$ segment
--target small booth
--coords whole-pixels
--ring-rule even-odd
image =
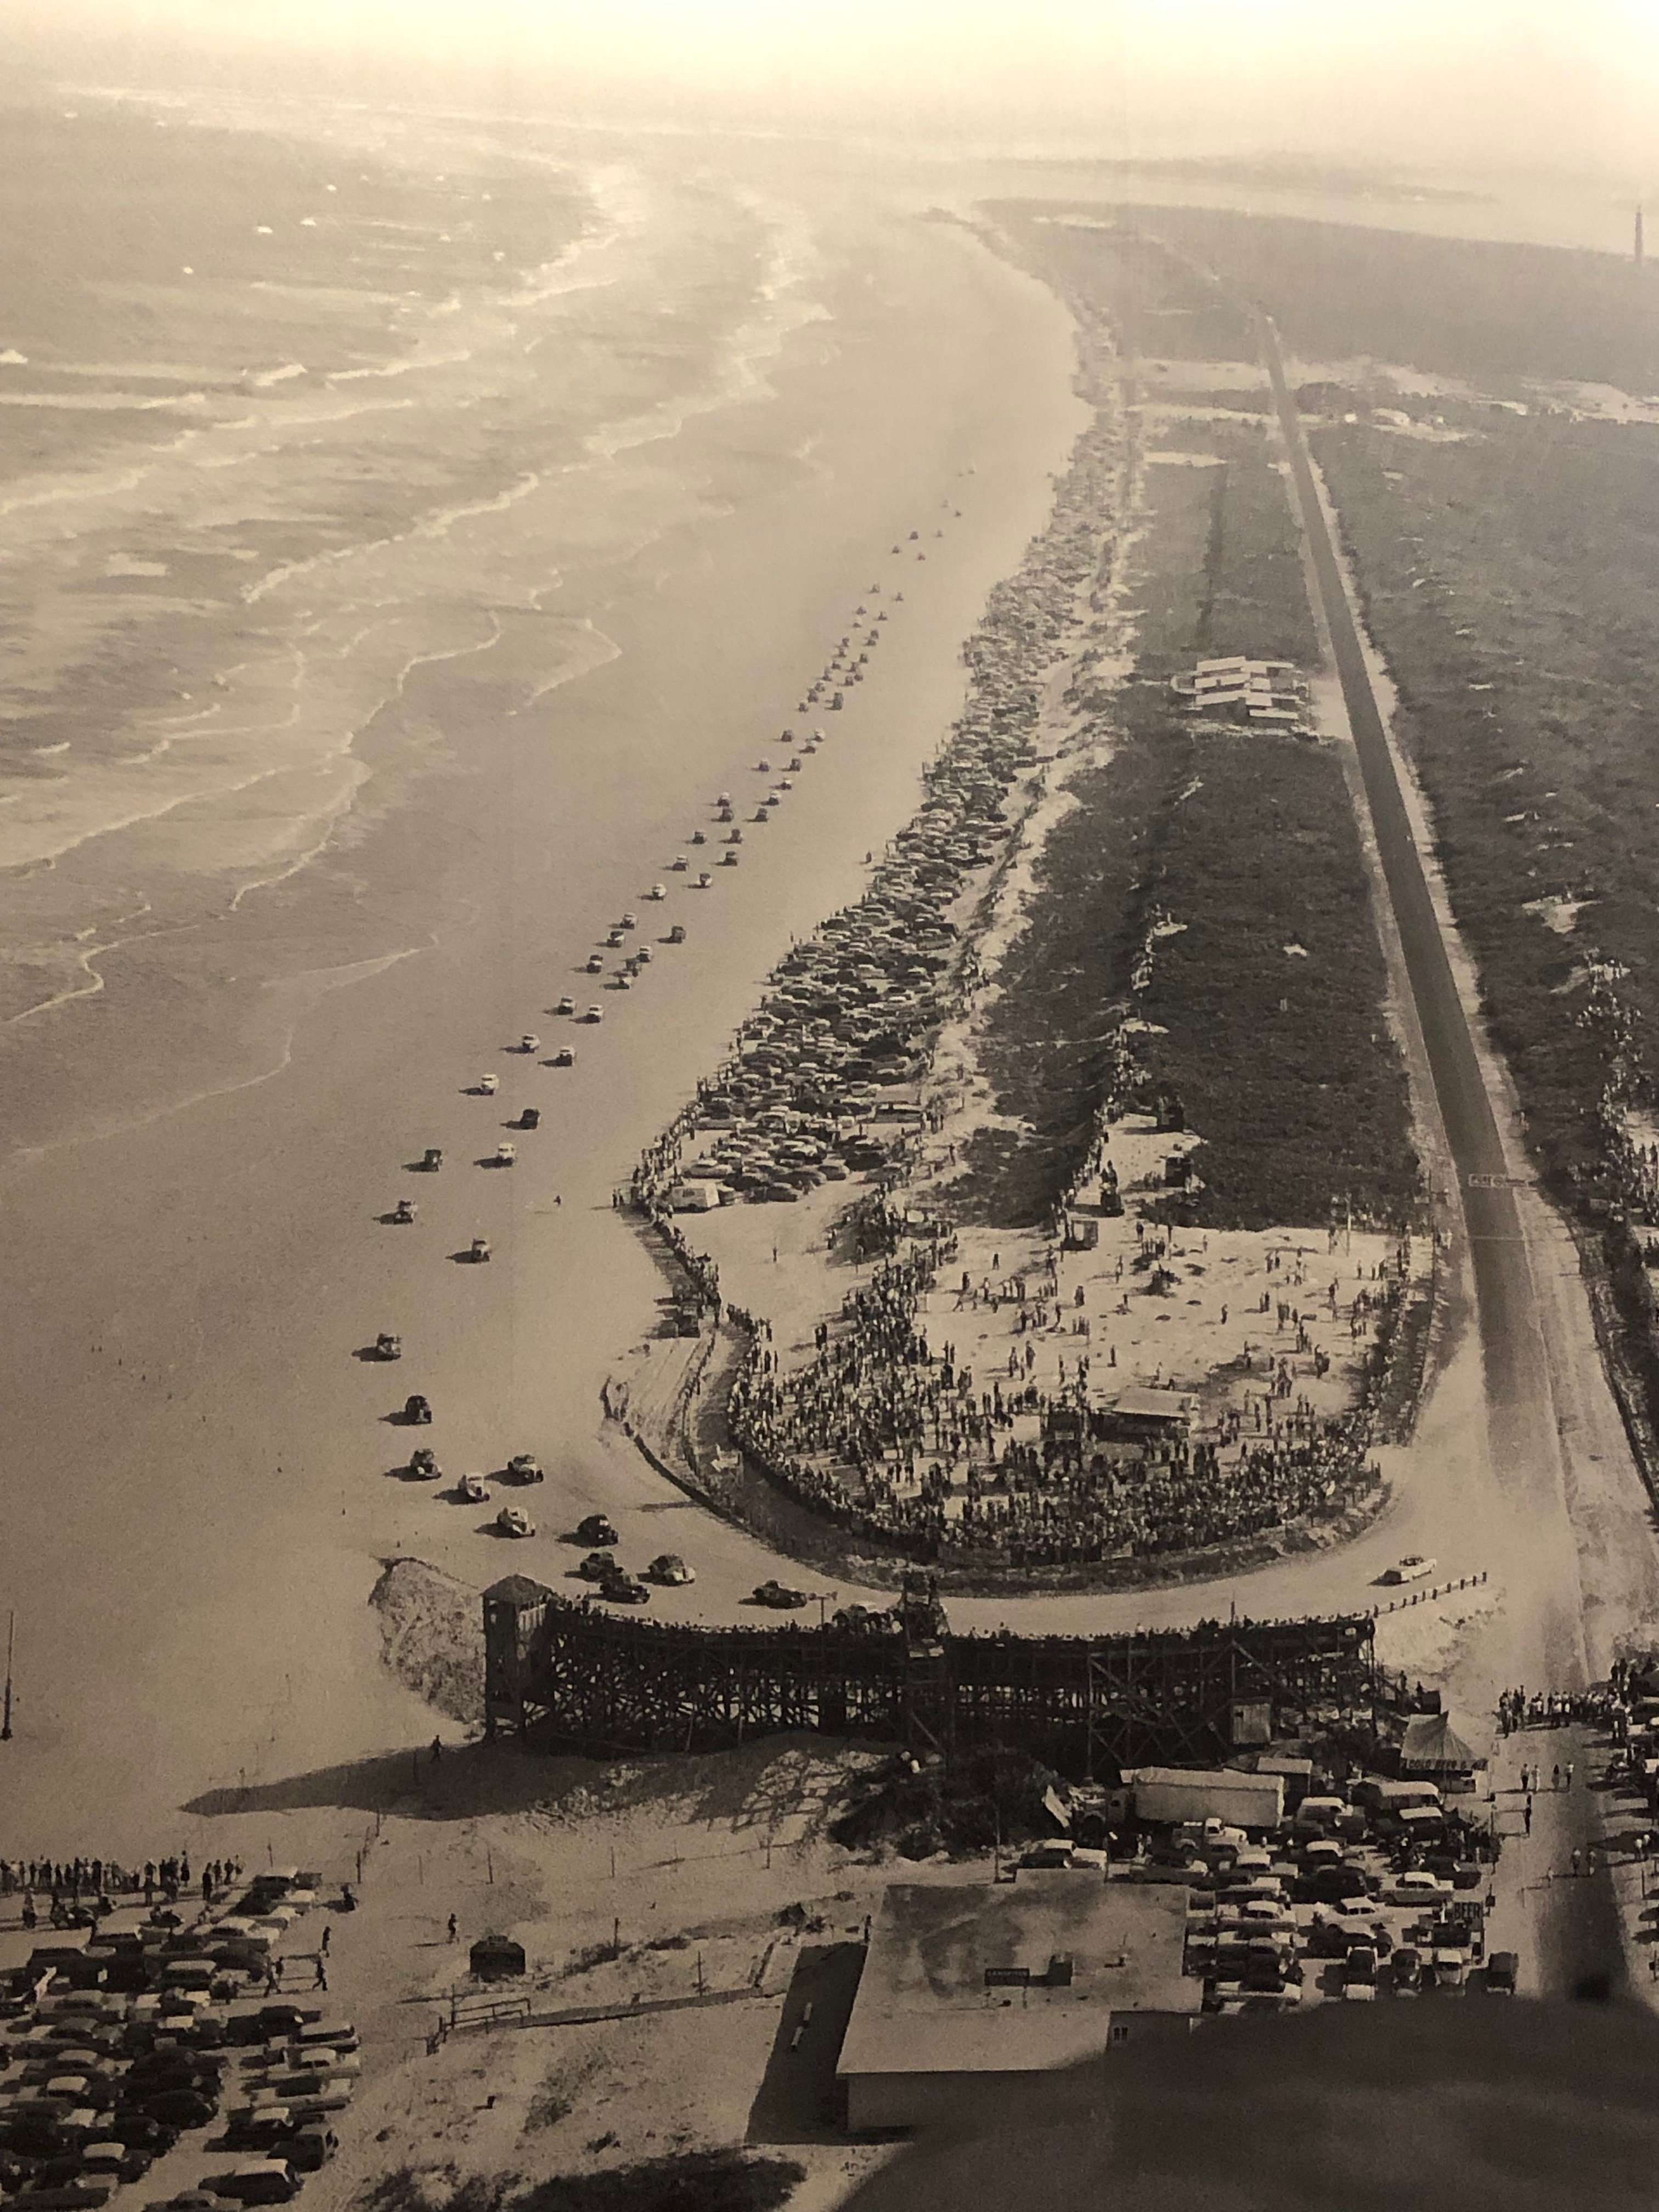
[[[478,1938],[470,1948],[470,1964],[473,1975],[483,1981],[494,1981],[523,1977],[526,1971],[526,1952],[520,1943],[494,1932]]]

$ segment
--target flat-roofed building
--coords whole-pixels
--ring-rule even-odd
[[[1023,1870],[1012,1883],[890,1886],[877,1918],[837,2068],[851,2131],[911,2129],[929,2121],[973,2087],[1073,2063],[1149,2034],[1186,2034],[1201,2013],[1202,1983],[1182,1973],[1187,1903],[1185,1890],[1106,1881],[1097,1869]]]
[[[1186,1443],[1194,1419],[1195,1401],[1190,1394],[1169,1388],[1128,1386],[1091,1407],[1090,1425],[1092,1434],[1103,1439],[1154,1444],[1178,1445]]]

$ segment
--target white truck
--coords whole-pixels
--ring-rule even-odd
[[[1260,1775],[1231,1769],[1198,1769],[1143,1767],[1123,1778],[1131,1789],[1133,1814],[1139,1820],[1152,1825],[1200,1826],[1212,1819],[1253,1832],[1277,1829],[1284,1819],[1284,1785],[1281,1775]]]

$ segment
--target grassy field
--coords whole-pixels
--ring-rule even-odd
[[[1607,417],[1607,400],[1659,392],[1659,274],[1610,255],[1462,241],[1201,209],[1120,210],[1134,234],[1036,226],[1073,295],[1108,283],[1125,301],[1124,338],[1149,356],[1229,359],[1224,304],[1193,270],[1160,294],[1152,233],[1270,312],[1305,374],[1303,405],[1319,418],[1311,439],[1337,508],[1370,629],[1400,694],[1399,726],[1432,808],[1440,860],[1462,930],[1477,963],[1486,1018],[1516,1080],[1533,1157],[1606,1266],[1601,1290],[1624,1334],[1614,1358],[1642,1377],[1650,1423],[1659,1425],[1659,1343],[1632,1237],[1617,1138],[1623,1115],[1659,1109],[1651,1038],[1659,1018],[1659,789],[1653,702],[1659,690],[1659,427]],[[1370,364],[1402,364],[1437,381],[1432,397],[1411,398]],[[1158,988],[1188,959],[1186,936],[1173,941]],[[1200,1121],[1203,1075],[1197,1069],[1181,1078]],[[1159,1054],[1179,1057],[1181,1030],[1175,1024]],[[1219,1191],[1227,1179],[1218,1158],[1206,1168]]]
[[[1060,209],[1006,210],[1069,282],[1090,290],[1109,285],[1127,341],[1139,353],[1249,359],[1242,337],[1225,343],[1228,315],[1194,276],[1177,298],[1156,290],[1156,253],[1133,234],[1154,234],[1212,270],[1275,318],[1290,347],[1305,359],[1341,361],[1364,356],[1496,387],[1535,379],[1607,383],[1636,393],[1659,392],[1659,270],[1648,268],[1644,283],[1624,258],[1576,250],[1483,242],[1204,208],[1131,206],[1117,209],[1121,233],[1031,223],[1031,213],[1063,214]]]
[[[1357,830],[1339,760],[1327,749],[1247,730],[1200,731],[1169,696],[1166,678],[1202,655],[1243,653],[1314,665],[1319,654],[1295,523],[1272,434],[1258,422],[1159,417],[1156,441],[1194,459],[1149,464],[1127,585],[1134,617],[1135,671],[1123,685],[1079,684],[1081,708],[1112,733],[1113,757],[1072,786],[1076,803],[1040,855],[1024,927],[1009,951],[981,1042],[999,1113],[1023,1125],[981,1135],[954,1198],[965,1214],[1014,1225],[1040,1222],[1072,1178],[1113,1083],[1118,1027],[1133,1012],[1164,1033],[1136,1039],[1146,1098],[1172,1090],[1203,1139],[1188,1217],[1215,1227],[1324,1222],[1336,1208],[1397,1223],[1411,1211],[1417,1180],[1403,1069],[1383,1016],[1386,982]],[[1120,336],[1153,335],[1163,355],[1250,360],[1243,323],[1206,282],[1140,240],[1033,225],[1021,234],[1026,258]],[[1137,993],[1130,982],[1160,915],[1180,927],[1154,940],[1150,984]],[[1225,391],[1252,412],[1261,395],[1239,382],[1192,395],[1207,410]]]
[[[1333,1206],[1352,1206],[1355,1218],[1397,1224],[1416,1182],[1405,1074],[1382,1015],[1386,982],[1358,840],[1340,764],[1334,752],[1241,731],[1193,742],[1192,779],[1162,825],[1151,887],[1180,931],[1161,940],[1139,1012],[1164,1034],[1143,1037],[1137,1049],[1152,1091],[1172,1091],[1205,1141],[1195,1157],[1204,1190],[1180,1201],[1181,1218],[1220,1228],[1325,1219]]]

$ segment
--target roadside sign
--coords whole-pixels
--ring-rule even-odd
[[[1472,1189],[1494,1190],[1500,1189],[1519,1189],[1531,1187],[1531,1178],[1507,1174],[1490,1174],[1471,1173],[1466,1178],[1467,1187]]]

